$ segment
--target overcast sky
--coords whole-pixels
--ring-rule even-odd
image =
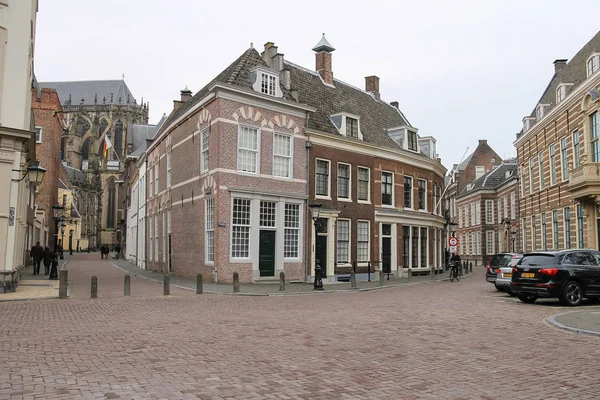
[[[315,67],[313,47],[324,33],[336,50],[333,54],[334,77],[364,89],[364,76],[380,76],[380,90],[383,101],[399,101],[401,110],[422,136],[434,136],[444,165],[449,168],[460,160],[465,150],[474,151],[479,139],[486,139],[502,158],[516,155],[513,142],[525,115],[531,113],[553,74],[555,59],[572,57],[599,30],[600,0],[511,0],[359,1],[294,1],[116,0],[40,0],[35,55],[35,71],[39,81],[100,80],[124,78],[136,99],[150,102],[150,123],[155,123],[174,106],[172,101],[186,85],[195,93],[253,44],[260,53],[266,41],[274,41],[287,60],[311,69]]]

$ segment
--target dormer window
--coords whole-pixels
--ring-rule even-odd
[[[261,73],[262,78],[261,81],[261,92],[268,95],[272,96],[276,96],[277,77],[273,75],[264,73]]]
[[[589,77],[599,70],[600,68],[600,53],[593,53],[587,61],[587,77]]]
[[[349,137],[358,138],[358,120],[354,118],[348,117],[346,117],[346,136]]]
[[[259,66],[254,68],[250,72],[250,77],[252,84],[252,88],[257,92],[270,96],[282,98],[283,94],[280,88],[279,81],[279,75],[274,71],[265,67]]]
[[[561,102],[565,97],[566,88],[563,84],[556,89],[556,102],[557,104]]]
[[[548,106],[545,104],[539,104],[537,107],[536,111],[536,115],[537,121],[539,121],[544,118],[546,107]]]
[[[418,151],[418,147],[417,142],[418,144],[417,137],[417,133],[413,131],[408,130],[408,136],[407,134],[408,140],[408,149],[412,151]]]
[[[330,116],[330,121],[334,124],[340,134],[340,135],[361,140],[363,140],[363,136],[361,132],[360,125],[360,119],[358,115],[347,113],[340,113]]]
[[[523,133],[527,132],[528,130],[532,128],[535,123],[536,118],[534,117],[525,117],[523,120]]]

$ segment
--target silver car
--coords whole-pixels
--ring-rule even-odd
[[[513,255],[510,261],[507,265],[499,267],[497,270],[497,276],[495,281],[495,285],[496,289],[500,291],[504,291],[512,296],[516,295],[510,289],[511,284],[512,272],[513,267],[523,258],[523,254],[513,254]]]

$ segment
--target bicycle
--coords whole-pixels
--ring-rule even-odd
[[[450,262],[450,273],[449,278],[451,283],[452,282],[456,279],[457,282],[460,281],[461,275],[460,267],[459,263],[454,262]]]

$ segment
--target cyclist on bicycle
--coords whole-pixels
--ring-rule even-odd
[[[461,272],[461,258],[458,252],[454,252],[450,259],[450,265],[451,269],[455,269],[457,274],[460,274]]]

